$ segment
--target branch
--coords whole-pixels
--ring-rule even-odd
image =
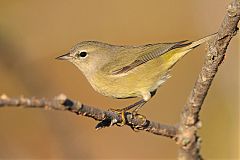
[[[48,110],[52,110],[69,111],[76,114],[92,118],[101,122],[96,125],[97,130],[105,127],[109,127],[115,124],[122,123],[123,119],[121,113],[117,113],[112,111],[106,111],[90,106],[80,103],[80,102],[68,99],[65,95],[60,95],[50,100],[43,98],[37,99],[39,98],[26,98],[22,97],[18,98],[10,98],[3,94],[0,98],[0,107],[13,107],[36,108],[43,108]],[[174,139],[176,135],[177,131],[177,127],[168,125],[161,124],[150,120],[144,120],[139,116],[135,116],[133,117],[131,113],[125,112],[124,116],[126,120],[125,125],[129,126],[133,129],[137,131],[143,130],[156,135],[160,135]]]
[[[227,13],[222,23],[217,36],[213,41],[208,44],[207,56],[206,57],[205,62],[203,66],[193,89],[190,94],[182,112],[181,117],[181,123],[179,129],[178,143],[180,143],[181,147],[180,152],[179,159],[202,159],[199,153],[200,145],[200,140],[197,134],[197,130],[201,125],[199,118],[199,114],[200,110],[208,91],[221,63],[223,62],[225,56],[226,50],[233,36],[236,35],[238,29],[237,27],[240,17],[240,0],[236,0],[228,6]]]

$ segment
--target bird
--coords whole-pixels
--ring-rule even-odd
[[[92,86],[94,90],[105,96],[111,97],[119,99],[132,98],[140,97],[142,99],[135,103],[121,109],[116,109],[119,111],[126,112],[133,108],[134,108],[132,114],[136,115],[141,107],[153,97],[158,89],[170,76],[170,72],[173,66],[183,57],[192,50],[201,44],[213,38],[216,34],[216,33],[195,41],[191,41],[186,40],[177,42],[165,43],[158,43],[142,45],[114,45],[97,41],[84,41],[77,44],[73,47],[67,53],[56,58],[59,60],[66,60],[74,64],[83,74]]]

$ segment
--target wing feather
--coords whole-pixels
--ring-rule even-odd
[[[130,64],[118,69],[113,71],[112,74],[116,75],[118,74],[125,73],[139,66],[140,65],[145,63],[162,55],[168,52],[169,51],[174,49],[183,47],[191,44],[193,42],[185,43],[183,42],[187,42],[187,40],[182,41],[173,43],[165,43],[161,44],[161,47],[159,47],[156,49],[152,51],[148,52],[147,53],[137,57],[136,60],[131,63]],[[149,47],[149,45],[146,46]],[[151,49],[151,46],[150,47]]]

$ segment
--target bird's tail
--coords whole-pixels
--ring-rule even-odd
[[[207,36],[196,41],[191,42],[187,43],[182,43],[178,44],[178,45],[175,50],[174,50],[171,52],[169,52],[169,56],[167,56],[167,58],[169,62],[169,68],[170,68],[179,60],[184,56],[190,51],[198,46],[203,43],[210,40],[211,39],[216,36],[217,33],[214,33],[214,34]],[[181,42],[185,42],[187,41],[183,41]]]
[[[192,49],[199,46],[201,44],[208,41],[213,38],[217,35],[217,33],[213,33],[215,34],[209,35],[196,41],[191,42],[189,46],[188,44],[185,48],[184,46],[184,50],[187,50]]]

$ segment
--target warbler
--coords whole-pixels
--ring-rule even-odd
[[[141,97],[141,100],[131,105],[119,110],[126,111],[135,108],[132,113],[137,114],[138,110],[148,101],[153,97],[159,87],[170,77],[169,72],[176,63],[178,61],[190,51],[201,44],[213,38],[216,34],[214,34],[196,41],[190,42],[186,40],[172,43],[159,43],[135,46],[131,45],[114,45],[96,41],[84,41],[77,44],[66,54],[56,57],[60,60],[66,60],[71,62],[80,69],[95,90],[105,96],[109,96],[115,98],[124,98]]]

